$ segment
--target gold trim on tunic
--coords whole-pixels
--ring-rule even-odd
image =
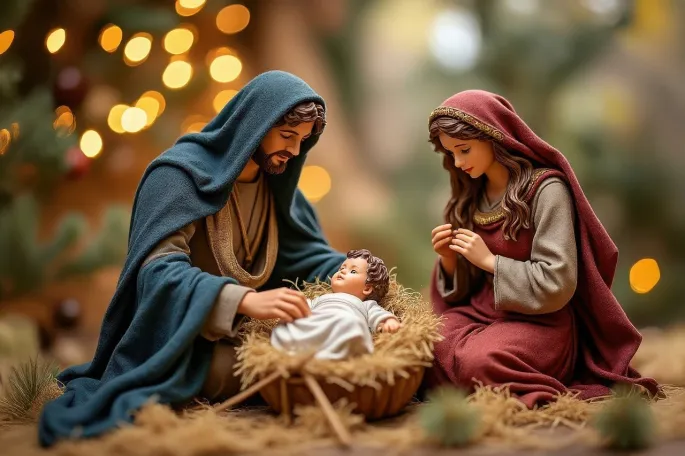
[[[483,226],[497,222],[503,219],[506,215],[500,201],[496,209],[488,212],[482,212],[478,210],[474,213],[473,220],[476,225]],[[533,173],[526,189],[525,197],[529,198],[533,195],[527,195],[532,189],[534,185],[542,175],[551,170],[548,168],[537,168]]]

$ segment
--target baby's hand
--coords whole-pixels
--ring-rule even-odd
[[[394,333],[399,330],[402,325],[396,318],[392,317],[387,319],[378,326],[378,330],[382,332]]]

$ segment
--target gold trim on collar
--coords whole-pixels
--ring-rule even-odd
[[[446,116],[458,119],[466,122],[481,131],[501,142],[504,140],[504,136],[502,132],[495,128],[462,111],[452,107],[441,106],[432,111],[429,117],[429,124],[437,117],[442,116]]]
[[[482,212],[478,210],[474,213],[473,220],[476,225],[483,226],[497,222],[503,219],[506,215],[501,203],[492,211],[486,212]],[[541,176],[551,170],[548,168],[539,168],[534,171],[528,184],[524,196],[524,200],[529,201],[533,195],[529,194],[533,188],[534,184],[538,181]]]

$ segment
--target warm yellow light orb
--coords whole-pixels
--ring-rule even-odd
[[[218,14],[216,18],[216,24],[218,29],[225,34],[234,34],[243,30],[248,26],[250,19],[250,12],[244,5],[238,4],[232,4],[222,9]]]
[[[186,17],[191,16],[195,14],[201,10],[206,2],[205,0],[176,0],[175,9],[178,15]],[[188,7],[184,5],[196,5],[198,6]]]
[[[92,158],[100,154],[102,150],[103,144],[101,136],[94,130],[88,130],[83,133],[80,142],[80,147],[82,151],[87,157]]]
[[[152,36],[147,33],[138,33],[131,38],[127,43],[124,49],[125,61],[128,65],[133,66],[143,63],[149,55],[152,45]]]
[[[219,113],[223,108],[235,95],[239,91],[231,89],[227,89],[220,92],[216,95],[213,101],[213,106],[216,113]]]
[[[119,133],[123,133],[126,131],[122,125],[122,117],[124,113],[130,106],[122,104],[117,104],[111,108],[107,120],[108,125],[113,132]]]
[[[66,39],[66,33],[65,29],[61,28],[57,28],[49,32],[46,38],[46,47],[50,53],[55,53],[59,51],[65,43]]]
[[[330,191],[332,183],[329,173],[323,168],[319,166],[305,166],[302,171],[298,185],[299,188],[310,202],[316,202],[322,199]]]
[[[180,27],[170,31],[165,35],[163,44],[166,51],[175,55],[186,53],[192,46],[194,41],[194,33],[189,29],[184,27]]]
[[[11,30],[7,30],[0,33],[0,54],[5,53],[10,47],[13,41],[15,36],[15,32]]]
[[[204,115],[194,114],[187,117],[182,123],[180,127],[182,135],[183,134],[201,131],[204,127],[207,124],[208,120]]]
[[[4,128],[0,130],[0,155],[4,155],[8,149],[11,142],[11,135],[8,129]]]
[[[206,0],[178,0],[178,2],[182,7],[190,9],[198,8],[203,6],[206,2]]]
[[[242,63],[235,55],[222,55],[215,58],[210,65],[210,75],[215,81],[223,83],[230,82],[236,79],[240,74],[242,70]]]
[[[60,135],[68,136],[75,130],[76,126],[75,116],[68,106],[60,106],[55,110],[56,118],[53,124],[53,128],[58,131]]]
[[[123,32],[121,28],[115,25],[111,24],[104,27],[101,32],[99,38],[99,43],[102,48],[107,52],[112,53],[116,51],[121,43],[123,36]]]
[[[208,67],[211,66],[212,63],[217,57],[227,55],[238,55],[235,51],[228,47],[222,46],[224,47],[215,48],[208,51],[205,58],[205,62]]]
[[[186,130],[186,133],[194,133],[201,132],[204,127],[206,126],[207,122],[196,122],[191,124],[190,124]]]
[[[188,84],[192,76],[193,72],[191,64],[182,60],[174,61],[169,64],[164,71],[162,78],[164,83],[168,88],[175,89],[179,89]]]
[[[164,111],[166,106],[166,101],[164,97],[160,92],[152,90],[146,92],[141,95],[140,100],[147,98],[151,98],[155,100],[158,106],[158,110],[155,117],[159,117]]]
[[[141,131],[147,124],[148,120],[146,112],[142,109],[138,107],[128,107],[124,112],[121,118],[121,122],[123,129],[127,132],[131,133],[135,133]]]
[[[151,126],[163,110],[162,103],[164,102],[164,98],[159,92],[149,91],[142,95],[135,104],[135,107],[142,109],[146,113],[147,119],[145,127]]]
[[[646,258],[638,261],[630,268],[629,279],[632,290],[641,294],[647,293],[653,289],[660,279],[660,270],[658,264],[655,259]]]

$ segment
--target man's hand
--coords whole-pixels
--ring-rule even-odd
[[[393,333],[399,330],[402,325],[396,318],[392,317],[382,322],[378,327],[378,331],[384,332]]]
[[[260,292],[247,292],[238,307],[238,313],[255,319],[262,320],[277,318],[286,322],[291,322],[297,319],[311,315],[311,310],[308,305],[305,297],[301,292],[287,288],[281,288]]]

